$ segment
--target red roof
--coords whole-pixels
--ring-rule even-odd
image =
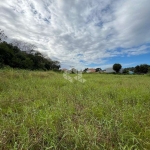
[[[96,70],[92,68],[90,68],[86,71],[91,72],[96,72]]]

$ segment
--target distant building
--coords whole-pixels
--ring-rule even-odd
[[[113,70],[113,68],[107,68],[103,71],[106,73],[114,73],[117,72]],[[124,72],[123,71],[123,68],[121,68],[119,72],[120,73]]]
[[[69,69],[64,69],[66,68],[62,69],[63,72],[64,70],[64,72],[68,70]]]
[[[106,73],[114,73],[116,72],[112,69],[114,68],[107,68],[103,71]]]
[[[90,73],[96,72],[96,69],[90,68],[85,72]]]

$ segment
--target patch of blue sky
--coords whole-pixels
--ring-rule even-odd
[[[137,65],[144,64],[150,64],[150,53],[146,53],[148,54],[143,54],[130,56],[126,57],[125,55],[125,57],[121,57],[119,56],[113,57],[108,59],[107,64],[111,64],[118,63],[122,64],[122,67],[133,67]]]
[[[101,21],[97,23],[95,23],[95,26],[102,27],[103,27],[103,22]]]
[[[130,49],[133,48],[138,48],[142,46],[150,46],[150,43],[144,43],[140,44],[138,46],[130,47]]]
[[[83,60],[78,61],[81,63],[85,63],[85,61]]]
[[[77,57],[79,57],[83,56],[83,54],[77,54]]]
[[[89,68],[95,68],[95,66],[100,66],[100,64],[92,63],[87,65],[85,65]]]

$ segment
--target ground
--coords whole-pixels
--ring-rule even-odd
[[[87,82],[83,83],[76,81],[72,83],[65,79],[61,73],[36,71],[16,70],[10,69],[0,70],[0,149],[5,150],[13,149],[14,150],[42,150],[50,149],[63,150],[63,149],[70,150],[76,149],[79,150],[127,150],[150,150],[150,144],[150,97],[149,91],[150,87],[150,76],[146,75],[135,75],[91,74],[84,74],[83,76],[86,81]]]

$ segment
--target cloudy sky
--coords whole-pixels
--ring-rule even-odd
[[[67,68],[70,66],[74,66],[79,69],[80,68],[84,69],[86,67],[92,68],[95,67],[100,67],[104,69],[111,66],[115,63],[121,63],[123,67],[136,66],[134,65],[146,63],[150,64],[150,0],[0,0],[0,29],[3,29],[10,40],[16,39],[21,40],[35,44],[37,46],[39,51],[45,54],[52,59],[60,61],[62,65],[62,68]]]

